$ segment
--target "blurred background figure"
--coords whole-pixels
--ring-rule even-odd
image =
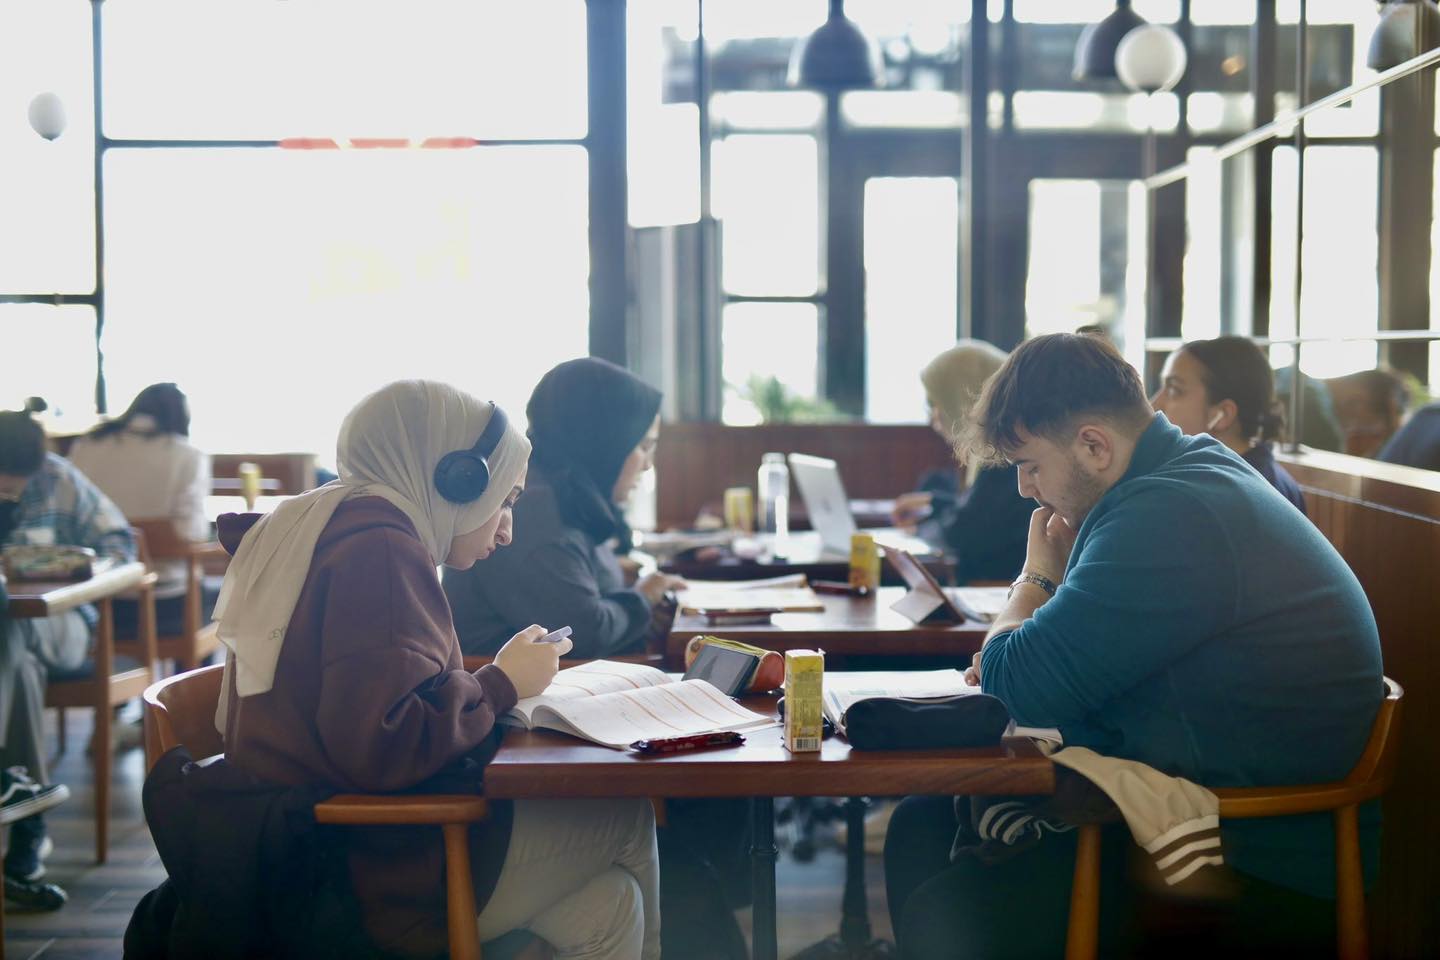
[[[189,442],[190,414],[186,396],[174,382],[149,385],[138,394],[123,414],[76,439],[70,450],[69,460],[118,506],[129,520],[171,519],[178,536],[199,542],[210,540],[210,520],[205,514],[205,497],[211,491],[211,459]],[[161,634],[180,633],[186,584],[183,560],[158,561],[154,568],[160,579],[156,591],[157,630]],[[117,636],[126,637],[135,633],[136,610],[134,602],[119,601],[115,605]],[[219,589],[206,589],[202,604],[203,621],[208,621]]]
[[[1274,375],[1263,352],[1249,338],[1231,336],[1191,342],[1170,355],[1161,374],[1161,386],[1152,399],[1152,405],[1187,435],[1206,433],[1225,444],[1266,478],[1289,501],[1305,513],[1305,501],[1296,480],[1274,459],[1273,444],[1280,435],[1285,420],[1274,391]]]
[[[1030,515],[1037,505],[1019,494],[1015,466],[984,467],[973,462],[959,464],[959,470],[932,471],[920,478],[917,491],[897,497],[894,518],[897,524],[916,526],[921,536],[954,557],[956,582],[963,583],[979,580],[1012,580],[1024,562]],[[1007,354],[984,340],[963,340],[934,358],[921,372],[933,429],[954,446],[966,422],[970,408],[985,381],[1001,366]]]

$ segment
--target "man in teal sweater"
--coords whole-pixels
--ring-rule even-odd
[[[1362,752],[1383,693],[1378,633],[1364,593],[1346,564],[1317,530],[1246,463],[1209,436],[1187,437],[1150,408],[1136,372],[1104,340],[1067,334],[1035,338],[1020,347],[986,386],[973,411],[971,452],[1017,465],[1020,492],[1040,504],[1032,518],[1026,564],[971,669],[970,680],[1004,701],[1019,724],[1060,727],[1067,743],[1128,759],[1213,787],[1296,784],[1342,779]],[[967,864],[944,865],[928,878],[912,847],[950,827],[935,822],[939,806],[928,799],[898,813],[886,848],[892,906],[906,957],[969,956],[958,943],[976,944],[977,917],[951,914],[969,932],[964,936],[934,915],[946,898],[973,903],[1001,892],[1026,898],[1067,893],[1073,844],[1049,842],[986,874]],[[1284,935],[1323,937],[1335,873],[1332,829],[1327,816],[1223,822],[1224,851],[1251,902],[1295,921]],[[1378,812],[1366,811],[1361,838],[1368,867],[1378,858]],[[1065,903],[1054,903],[1059,925],[1031,924],[1026,937],[1063,936]],[[1033,938],[1015,956],[1060,952]],[[1006,956],[994,943],[974,956]]]

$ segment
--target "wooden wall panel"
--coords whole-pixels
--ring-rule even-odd
[[[1378,623],[1386,673],[1405,687],[1400,763],[1394,788],[1384,803],[1383,850],[1380,883],[1369,899],[1375,957],[1415,958],[1440,956],[1440,925],[1435,910],[1440,883],[1440,781],[1440,657],[1436,643],[1440,627],[1440,475],[1337,455],[1305,452],[1281,457],[1305,491],[1309,515],[1351,566],[1368,595]]]
[[[727,486],[755,486],[762,455],[770,451],[807,453],[836,460],[850,498],[887,498],[911,490],[923,471],[953,463],[948,446],[928,427],[849,424],[795,424],[737,427],[711,423],[675,423],[663,425],[656,454],[657,520],[660,528],[689,526],[705,503],[719,503]]]

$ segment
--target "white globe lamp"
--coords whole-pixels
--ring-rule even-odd
[[[62,100],[53,92],[45,92],[33,97],[28,108],[28,121],[33,130],[46,140],[53,141],[63,133],[67,124],[66,112]]]
[[[1115,59],[1116,74],[1129,89],[1150,93],[1167,91],[1173,88],[1184,74],[1187,63],[1187,54],[1184,44],[1174,30],[1162,25],[1145,25],[1133,29],[1123,37],[1116,50]]]

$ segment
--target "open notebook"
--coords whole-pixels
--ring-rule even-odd
[[[530,729],[541,728],[559,731],[614,748],[624,748],[636,740],[667,738],[722,731],[740,731],[773,725],[772,719],[745,709],[704,680],[683,681],[646,665],[597,660],[560,671],[542,694],[521,700],[500,722]]]
[[[750,610],[777,610],[785,612],[819,612],[825,609],[820,599],[810,587],[805,575],[800,574],[749,581],[689,581],[687,587],[676,594],[683,614],[693,614],[705,611],[743,612]]]

